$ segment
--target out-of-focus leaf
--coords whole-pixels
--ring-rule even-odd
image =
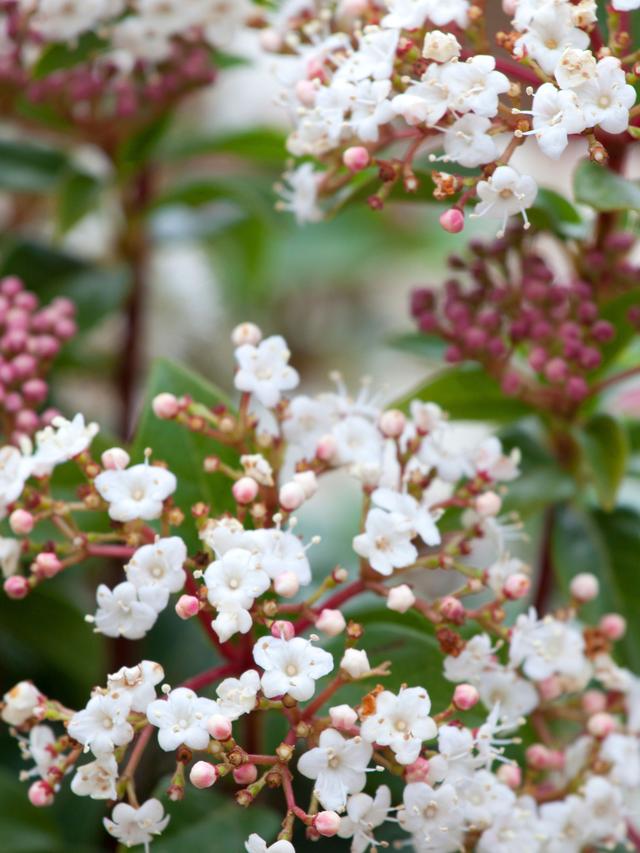
[[[100,189],[100,183],[92,176],[86,173],[71,171],[64,179],[58,193],[57,222],[58,232],[63,235],[94,208]]]
[[[453,418],[471,420],[483,420],[493,422],[507,422],[530,413],[531,409],[522,402],[505,396],[502,392],[498,383],[493,379],[478,365],[464,364],[440,372],[395,404],[401,408],[406,408],[412,399],[434,402],[442,406]]]
[[[51,44],[43,50],[33,70],[33,76],[37,79],[43,78],[58,70],[71,68],[79,64],[106,47],[107,43],[94,32],[88,32],[79,36],[75,42]]]
[[[67,168],[68,162],[66,155],[56,149],[22,140],[0,140],[0,189],[12,192],[25,192],[34,193],[47,192],[56,188],[63,177]]]
[[[122,172],[126,173],[132,171],[141,164],[152,159],[164,135],[168,131],[173,117],[171,111],[166,110],[156,118],[150,121],[135,133],[125,139],[117,152],[116,159]]]
[[[600,310],[601,318],[611,323],[617,331],[612,339],[601,346],[602,362],[597,375],[602,375],[610,370],[611,364],[626,348],[631,341],[637,336],[637,332],[628,320],[627,315],[630,308],[639,304],[638,294],[636,290],[616,297],[604,305]]]
[[[409,333],[391,338],[388,344],[395,349],[432,361],[434,360],[441,361],[447,344],[441,339],[435,336],[422,333]]]
[[[629,453],[629,441],[624,427],[621,422],[608,414],[600,413],[591,418],[583,428],[576,433],[582,449],[589,475],[595,487],[599,502],[602,508],[610,512],[615,505],[616,497],[625,474]]]
[[[17,779],[4,769],[0,773],[0,824],[2,828],[2,849],[10,853],[61,853],[64,849],[63,841],[51,810],[34,808],[29,802],[26,795],[27,785],[18,783]]]
[[[574,176],[574,194],[576,202],[588,205],[597,210],[602,211],[635,210],[640,209],[640,185],[605,168],[585,159],[579,163]]]
[[[436,201],[433,196],[435,185],[430,173],[416,169],[414,173],[418,183],[415,192],[410,193],[405,191],[402,180],[398,180],[387,197],[387,201],[400,202],[430,202],[434,204],[442,203]],[[353,180],[351,184],[351,190],[341,197],[337,209],[341,209],[345,204],[366,203],[367,199],[378,191],[383,185],[377,174],[362,173],[362,178]],[[455,199],[449,199],[450,203]]]
[[[193,136],[182,133],[172,138],[167,138],[159,147],[159,154],[162,158],[170,160],[181,160],[187,158],[224,154],[240,157],[244,160],[254,161],[276,167],[280,170],[285,156],[285,136],[272,128],[253,128],[241,131],[209,136]]]
[[[235,225],[245,219],[246,214],[237,205],[223,201],[205,204],[195,208],[178,204],[165,207],[155,212],[151,221],[151,232],[153,239],[161,243],[168,240],[213,239],[226,232]]]
[[[563,196],[546,188],[540,188],[534,206],[527,212],[534,227],[543,230],[548,230],[562,237],[577,238],[586,236],[587,227],[575,207]]]

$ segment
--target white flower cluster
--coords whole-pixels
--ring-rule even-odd
[[[524,212],[534,203],[538,189],[532,177],[520,174],[507,164],[519,139],[532,134],[547,157],[558,158],[571,137],[598,128],[615,135],[627,130],[636,95],[620,59],[607,51],[598,58],[591,49],[589,31],[595,21],[595,2],[572,3],[568,0],[516,0],[508,5],[514,15],[513,55],[500,61],[488,53],[476,53],[477,34],[466,0],[442,3],[425,0],[395,0],[336,4],[319,1],[283,7],[265,44],[298,54],[293,70],[287,74],[283,98],[296,125],[288,141],[289,150],[295,157],[312,156],[327,163],[327,171],[317,172],[308,161],[285,175],[288,186],[282,189],[282,207],[295,213],[299,221],[316,221],[323,215],[317,199],[321,190],[327,194],[341,189],[352,173],[360,171],[405,139],[410,147],[396,176],[411,191],[412,160],[421,148],[432,152],[430,158],[471,170],[482,166],[483,174],[473,182],[479,201],[474,213],[504,220],[511,215]],[[460,38],[436,28],[454,23],[459,27]],[[340,152],[348,174],[341,173],[334,154]],[[532,103],[530,109],[524,104],[523,80]],[[533,116],[523,129],[521,116]]]

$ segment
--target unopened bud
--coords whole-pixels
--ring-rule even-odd
[[[583,603],[589,602],[597,597],[599,593],[599,582],[595,575],[588,573],[580,573],[571,580],[570,589],[571,594],[578,602]]]
[[[371,159],[369,152],[364,146],[353,146],[345,149],[343,156],[343,163],[350,171],[355,172],[361,171],[369,166]]]
[[[158,395],[152,400],[152,409],[157,417],[163,419],[172,419],[178,414],[180,407],[179,402],[176,396],[170,393],[165,392]]]
[[[504,584],[502,591],[506,598],[510,600],[517,600],[526,596],[529,591],[531,583],[530,578],[526,575],[522,573],[515,573],[507,578]]]
[[[197,597],[190,595],[181,595],[175,606],[175,612],[181,619],[186,620],[195,616],[198,614],[200,607],[200,603]]]
[[[453,704],[460,710],[465,711],[474,707],[478,702],[480,698],[479,692],[476,687],[470,684],[463,683],[456,686],[453,696]]]
[[[52,805],[54,800],[54,792],[50,784],[42,780],[40,780],[33,783],[28,790],[28,797],[31,804],[36,807],[47,807]]]
[[[562,684],[557,676],[551,676],[537,683],[538,690],[542,698],[547,701],[551,701],[559,697],[564,692]]]
[[[392,610],[401,613],[405,613],[415,604],[416,598],[413,592],[409,586],[405,584],[390,588],[386,601],[387,607]]]
[[[341,819],[339,815],[333,811],[320,811],[313,819],[313,827],[322,837],[331,837],[336,835],[340,827]]]
[[[262,332],[258,326],[250,322],[245,322],[236,326],[233,330],[231,336],[231,340],[234,347],[238,347],[247,344],[254,346],[258,345],[262,339]]]
[[[353,678],[359,678],[370,672],[371,668],[366,652],[361,650],[351,648],[346,650],[340,664],[341,669]]]
[[[353,708],[347,704],[343,704],[329,709],[329,714],[332,726],[337,729],[342,730],[348,730],[355,726],[358,719],[357,714]]]
[[[616,730],[616,721],[612,715],[606,712],[598,712],[589,718],[587,722],[587,729],[590,734],[599,739],[603,739]]]
[[[295,629],[293,623],[283,620],[276,620],[271,626],[271,633],[273,637],[289,640],[293,639],[295,636]]]
[[[498,515],[502,505],[502,501],[499,495],[494,492],[487,492],[477,497],[475,504],[475,510],[481,515],[487,517],[492,517]]]
[[[246,763],[234,768],[233,773],[234,781],[238,784],[245,785],[249,785],[256,781],[258,775],[258,771],[256,765],[251,763]]]
[[[346,626],[346,621],[342,613],[338,610],[325,608],[321,612],[315,623],[317,628],[327,635],[331,637],[337,636],[345,630]]]
[[[311,498],[317,492],[318,486],[317,478],[314,471],[305,471],[296,473],[293,477],[293,481],[301,487],[307,500]]]
[[[607,703],[607,699],[606,694],[599,690],[592,689],[585,692],[582,697],[581,703],[584,711],[590,715],[594,715],[605,710]]]
[[[293,511],[299,508],[304,502],[306,497],[302,485],[294,481],[290,481],[281,487],[279,493],[279,502],[283,509],[289,511]]]
[[[404,773],[404,778],[407,783],[412,783],[419,782],[426,783],[429,777],[430,763],[426,758],[419,757],[416,761],[406,767]]]
[[[287,598],[295,596],[298,592],[300,588],[300,582],[298,576],[292,571],[285,571],[277,576],[273,583],[274,589],[278,595]]]
[[[9,522],[12,531],[17,535],[27,535],[32,531],[35,524],[35,519],[31,513],[23,509],[17,509],[10,515]]]
[[[505,763],[500,765],[500,766],[496,772],[496,775],[500,782],[505,785],[514,790],[518,788],[522,781],[522,772],[520,767],[516,764]]]
[[[445,596],[440,603],[440,613],[447,619],[454,622],[459,623],[464,621],[466,614],[464,606],[458,599],[452,596]]]
[[[104,468],[108,470],[123,470],[129,465],[130,457],[125,449],[118,447],[113,447],[103,452],[101,459]]]
[[[337,451],[337,439],[331,434],[327,434],[320,438],[316,446],[316,455],[319,460],[326,462],[331,462],[335,456]]]
[[[245,505],[250,503],[257,497],[259,490],[258,484],[252,477],[242,477],[233,484],[232,491],[234,498],[239,504]]]
[[[58,574],[62,568],[62,564],[56,555],[51,552],[41,552],[36,558],[32,568],[34,572],[38,577],[45,578],[51,578]]]
[[[384,436],[391,438],[397,438],[401,436],[404,431],[406,424],[406,418],[403,412],[397,409],[391,409],[382,413],[379,420],[379,427]]]
[[[614,613],[604,614],[599,623],[600,629],[607,638],[611,640],[616,641],[622,638],[626,631],[626,620],[620,614]]]
[[[219,777],[219,772],[216,766],[206,761],[198,761],[192,766],[189,776],[191,782],[197,789],[204,789],[213,786]]]
[[[464,214],[462,211],[456,208],[451,208],[440,215],[439,221],[442,228],[449,233],[460,233],[464,228],[465,221]]]
[[[3,586],[4,592],[10,599],[17,600],[23,599],[29,594],[30,586],[28,579],[21,575],[12,575],[4,581]]]
[[[225,741],[229,740],[232,734],[232,724],[227,718],[220,714],[213,714],[207,721],[207,729],[210,735],[215,739],[221,741]]]

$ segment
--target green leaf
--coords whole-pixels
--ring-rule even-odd
[[[143,125],[140,130],[127,137],[117,151],[116,159],[122,172],[129,173],[141,164],[152,159],[164,135],[170,127],[173,116],[171,110],[165,110],[157,117]]]
[[[528,212],[529,217],[534,227],[543,230],[548,230],[562,237],[577,238],[586,236],[586,225],[573,205],[563,196],[551,190],[544,188],[540,188],[534,205]]]
[[[531,412],[529,407],[517,399],[506,397],[502,392],[498,383],[488,375],[480,365],[464,364],[440,372],[396,403],[398,407],[406,409],[413,398],[433,402],[442,406],[453,418],[497,422],[507,422]]]
[[[622,294],[605,303],[600,310],[601,319],[608,321],[614,326],[616,333],[611,340],[601,345],[602,363],[596,374],[600,376],[607,373],[613,361],[627,348],[629,343],[637,338],[637,332],[628,319],[628,312],[631,307],[638,306],[639,302],[638,291],[635,289],[630,292]]]
[[[283,134],[270,128],[254,128],[236,132],[207,136],[192,136],[182,133],[166,139],[159,147],[159,156],[165,159],[174,160],[219,154],[230,155],[280,168],[285,158],[285,138]]]
[[[2,848],[9,853],[59,853],[64,849],[63,840],[56,825],[55,817],[51,810],[33,808],[28,801],[26,794],[27,785],[19,783],[16,777],[3,768],[0,772],[0,823],[2,827]]]
[[[81,172],[70,171],[63,181],[58,194],[57,221],[58,234],[64,235],[68,231],[94,208],[100,191],[100,183],[91,175]]]
[[[65,154],[53,148],[23,140],[0,140],[0,189],[12,192],[38,193],[51,191],[57,187],[66,172],[68,161]]]
[[[609,512],[614,508],[618,491],[625,475],[629,453],[629,443],[625,428],[621,422],[608,414],[601,413],[596,415],[578,432],[577,437],[581,446],[589,475],[595,487],[601,507]]]
[[[400,335],[393,337],[388,342],[390,346],[405,353],[429,360],[441,361],[447,344],[440,338],[434,335],[430,335],[425,333],[407,333],[409,334]]]
[[[576,202],[588,205],[599,211],[640,210],[640,185],[611,171],[604,166],[600,166],[586,159],[579,163],[574,176],[574,193]]]
[[[75,42],[50,44],[43,50],[32,72],[35,79],[41,79],[59,70],[71,68],[83,62],[96,53],[104,49],[108,43],[93,32],[88,32],[81,35]]]

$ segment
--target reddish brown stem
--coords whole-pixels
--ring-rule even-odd
[[[339,676],[331,682],[303,711],[301,717],[302,720],[309,720],[346,682]]]
[[[337,592],[323,603],[314,608],[313,613],[318,615],[324,609],[338,609],[341,605],[362,592],[365,588],[365,582],[361,579],[353,582]],[[314,624],[313,618],[303,617],[293,624],[296,634],[299,634]]]
[[[135,553],[135,548],[123,545],[105,545],[91,544],[86,547],[87,555],[93,557],[103,557],[119,559],[128,559]]]

